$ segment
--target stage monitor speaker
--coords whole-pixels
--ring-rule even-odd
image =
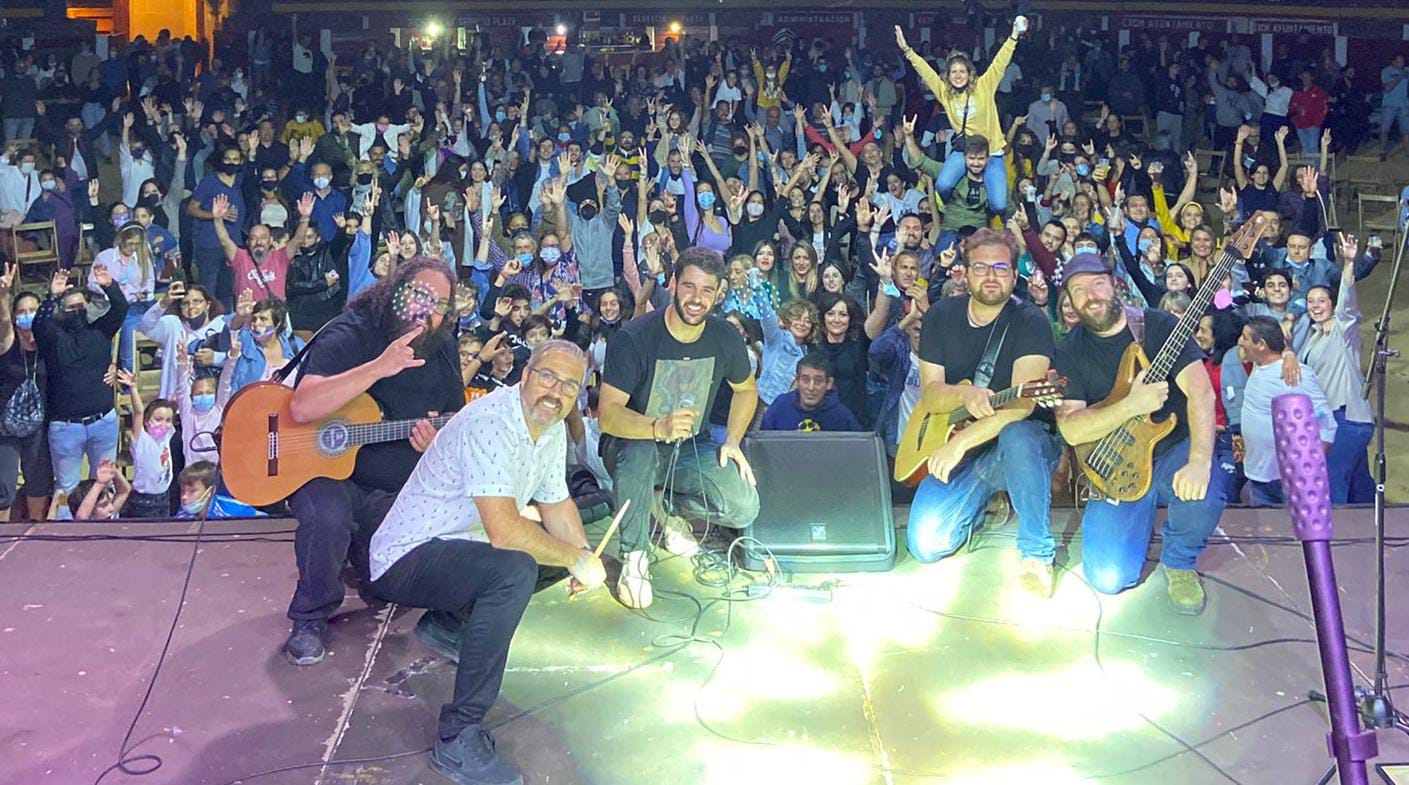
[[[895,564],[896,541],[886,453],[882,440],[875,433],[762,431],[751,434],[742,446],[756,476],[761,505],[758,518],[745,532],[770,550],[781,568],[795,572],[838,572],[887,571]],[[749,570],[763,570],[765,553],[751,543],[744,550],[743,564]]]

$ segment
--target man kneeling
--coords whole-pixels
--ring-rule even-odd
[[[533,592],[540,564],[567,568],[580,588],[594,588],[606,579],[601,561],[589,550],[577,508],[569,495],[565,480],[566,436],[562,421],[572,409],[586,371],[586,356],[570,342],[553,340],[536,348],[518,385],[502,388],[469,404],[448,422],[422,457],[370,544],[371,589],[381,598],[404,605],[427,608],[460,620],[457,670],[452,700],[441,708],[438,738],[431,754],[431,766],[456,782],[475,785],[522,782],[521,776],[497,754],[482,719],[498,697],[511,639]],[[520,515],[532,501],[541,511],[542,525]]]

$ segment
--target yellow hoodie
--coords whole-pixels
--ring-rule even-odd
[[[995,155],[1004,152],[1006,141],[995,101],[996,90],[1011,60],[1015,47],[1016,39],[1010,35],[1004,42],[983,74],[972,81],[969,89],[961,92],[953,90],[946,79],[941,77],[924,59],[912,49],[906,52],[906,57],[926,85],[941,103],[955,133],[984,136],[990,144],[990,154]]]

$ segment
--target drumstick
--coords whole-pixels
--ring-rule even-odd
[[[631,502],[628,498],[623,504],[614,517],[602,539],[592,554],[599,559],[608,542],[615,533]],[[572,599],[576,593],[571,590],[571,582],[569,588],[569,598]]]

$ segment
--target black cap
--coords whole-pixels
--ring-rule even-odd
[[[1104,257],[1096,253],[1084,252],[1075,255],[1062,266],[1059,272],[1062,286],[1065,287],[1071,279],[1078,275],[1085,274],[1111,274],[1112,270]]]

